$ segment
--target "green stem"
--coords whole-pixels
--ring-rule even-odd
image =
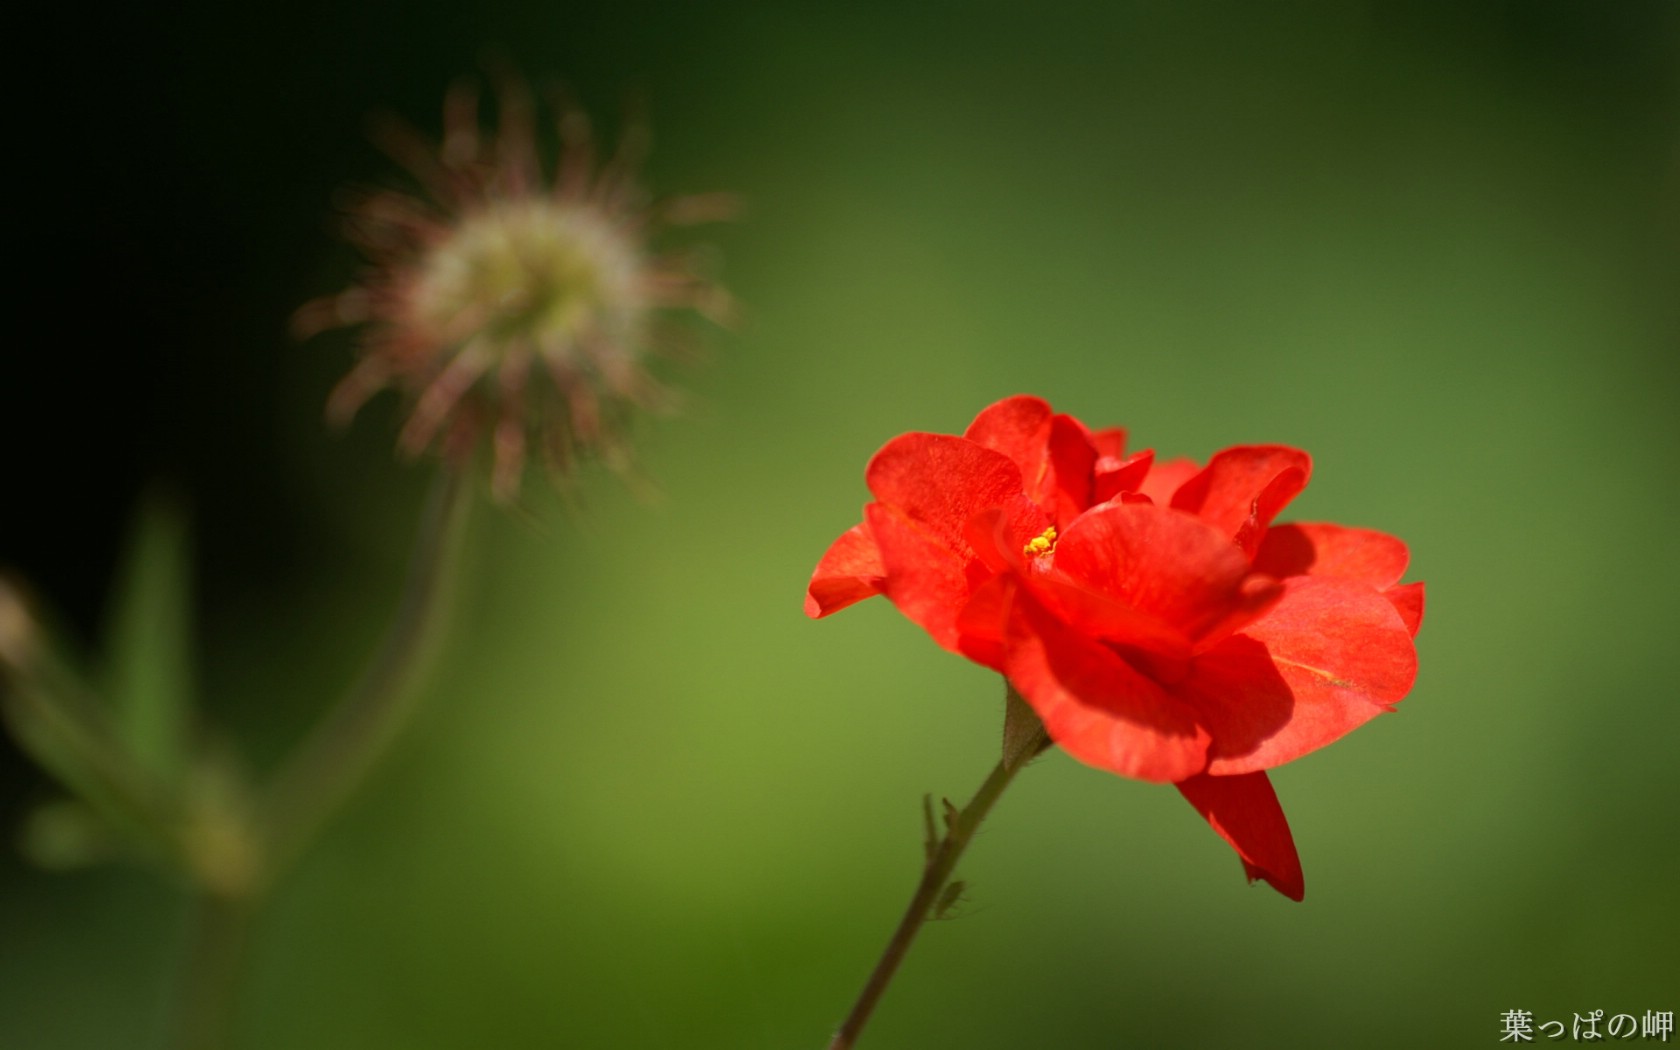
[[[222,1050],[231,1045],[239,986],[251,938],[253,920],[261,904],[257,897],[225,894],[201,889],[195,897],[188,955],[179,991],[179,999],[172,1050]]]
[[[221,885],[199,877],[193,926],[177,1015],[174,1046],[180,1050],[224,1050],[231,1043],[242,972],[254,925],[273,883],[309,846],[320,831],[353,796],[410,719],[418,694],[417,686],[449,595],[471,490],[465,479],[447,470],[438,478],[424,508],[402,595],[392,623],[370,667],[277,772],[264,804],[236,822],[254,833],[255,841],[247,840],[251,876]]]
[[[920,882],[896,930],[849,1014],[829,1045],[829,1050],[850,1050],[951,878],[957,863],[980,825],[1010,782],[1025,762],[1005,758],[990,774],[967,806],[951,820],[947,833],[932,849]]]
[[[419,692],[417,687],[450,593],[471,490],[461,471],[442,470],[424,509],[401,600],[387,634],[369,669],[334,709],[288,759],[274,778],[264,814],[268,831],[268,868],[271,878],[286,869],[361,786],[411,718]]]

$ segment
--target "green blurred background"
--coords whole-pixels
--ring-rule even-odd
[[[391,462],[395,400],[380,399],[341,437],[320,426],[320,404],[349,359],[345,339],[291,342],[285,319],[298,302],[344,284],[355,262],[330,231],[333,188],[392,173],[364,136],[369,111],[394,111],[432,132],[443,88],[494,49],[531,75],[563,78],[609,128],[631,95],[649,100],[656,191],[735,189],[750,202],[744,221],[712,234],[747,318],[702,367],[666,373],[695,400],[687,416],[642,427],[639,445],[664,497],[650,509],[605,476],[587,482],[581,521],[540,500],[534,522],[479,508],[457,623],[414,732],[274,902],[260,933],[241,1029],[244,1048],[821,1047],[858,989],[918,874],[920,794],[968,796],[994,760],[1002,697],[996,677],[938,649],[883,601],[816,624],[799,610],[814,559],[859,514],[867,456],[898,431],[957,431],[990,400],[1024,391],[1170,455],[1273,440],[1312,451],[1316,481],[1285,517],[1375,526],[1407,538],[1430,597],[1417,686],[1400,711],[1274,774],[1307,868],[1305,904],[1244,884],[1237,861],[1172,790],[1132,783],[1047,755],[1011,790],[962,866],[970,902],[925,933],[863,1041],[865,1047],[1495,1046],[1506,1009],[1554,1019],[1679,1007],[1680,712],[1674,679],[1680,302],[1680,7],[1664,2],[1003,5],[771,2],[201,3],[36,13],[15,38],[12,332],[0,381],[0,562],[28,577],[90,649],[135,499],[157,480],[186,495],[197,536],[199,672],[209,712],[259,767],[281,753],[357,669],[390,611],[427,471]],[[55,1050],[156,1046],[183,937],[182,893],[138,868],[47,874],[8,850],[0,860],[0,1047]],[[0,814],[9,833],[53,787],[7,744],[0,754]]]

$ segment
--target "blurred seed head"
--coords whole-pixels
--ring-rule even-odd
[[[384,150],[413,176],[419,191],[359,190],[346,195],[343,230],[368,264],[351,288],[304,304],[293,319],[300,337],[339,327],[359,327],[358,362],[330,395],[326,413],[334,423],[346,424],[370,397],[388,387],[400,392],[409,409],[397,446],[408,457],[435,450],[454,468],[468,463],[488,443],[494,494],[503,502],[515,498],[533,448],[563,484],[581,458],[595,457],[623,470],[630,463],[625,424],[632,411],[668,409],[674,398],[647,370],[648,359],[682,350],[685,332],[672,319],[687,311],[726,325],[732,304],[695,252],[656,251],[650,243],[669,227],[722,220],[734,214],[734,199],[717,193],[651,203],[637,181],[647,136],[638,124],[626,129],[611,156],[599,161],[590,122],[578,107],[555,101],[557,158],[545,164],[530,91],[506,75],[499,81],[497,126],[482,128],[477,85],[459,82],[445,98],[442,143],[433,144],[397,121],[382,122],[375,137]]]

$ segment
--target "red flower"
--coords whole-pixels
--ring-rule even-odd
[[[1272,525],[1272,519],[1306,486],[1312,465],[1306,453],[1286,446],[1240,446],[1217,453],[1203,468],[1186,459],[1157,463],[1149,450],[1126,455],[1123,430],[1093,431],[1034,397],[1013,397],[984,409],[961,437],[911,432],[886,443],[865,474],[875,500],[824,555],[809,585],[805,611],[816,618],[881,593],[941,645],[1002,673],[1040,716],[1052,741],[1088,764],[1139,780],[1171,782],[1240,856],[1250,879],[1262,878],[1296,901],[1304,895],[1301,869],[1286,820],[1264,771],[1329,743],[1402,700],[1414,681],[1423,584],[1399,584],[1409,557],[1404,543],[1384,533],[1329,524]]]

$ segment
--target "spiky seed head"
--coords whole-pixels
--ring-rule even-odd
[[[622,135],[614,155],[599,164],[589,121],[576,106],[557,104],[558,157],[551,166],[540,160],[532,99],[522,83],[505,77],[499,89],[500,122],[492,134],[481,128],[476,85],[460,83],[445,98],[443,142],[433,145],[402,124],[386,122],[379,144],[413,176],[418,190],[364,190],[351,193],[344,204],[344,231],[367,261],[360,278],[345,291],[306,303],[293,318],[302,337],[338,327],[359,327],[358,362],[328,397],[328,418],[344,424],[379,390],[395,388],[409,406],[397,446],[410,457],[436,449],[453,468],[472,460],[488,434],[493,492],[504,501],[516,497],[533,443],[563,483],[580,457],[594,455],[620,467],[629,461],[624,422],[631,410],[663,407],[671,399],[646,368],[649,357],[678,347],[682,332],[671,325],[673,316],[687,310],[726,324],[731,300],[691,253],[656,251],[651,244],[667,227],[722,220],[733,212],[733,199],[717,193],[650,204],[636,179],[646,136],[636,127]]]

